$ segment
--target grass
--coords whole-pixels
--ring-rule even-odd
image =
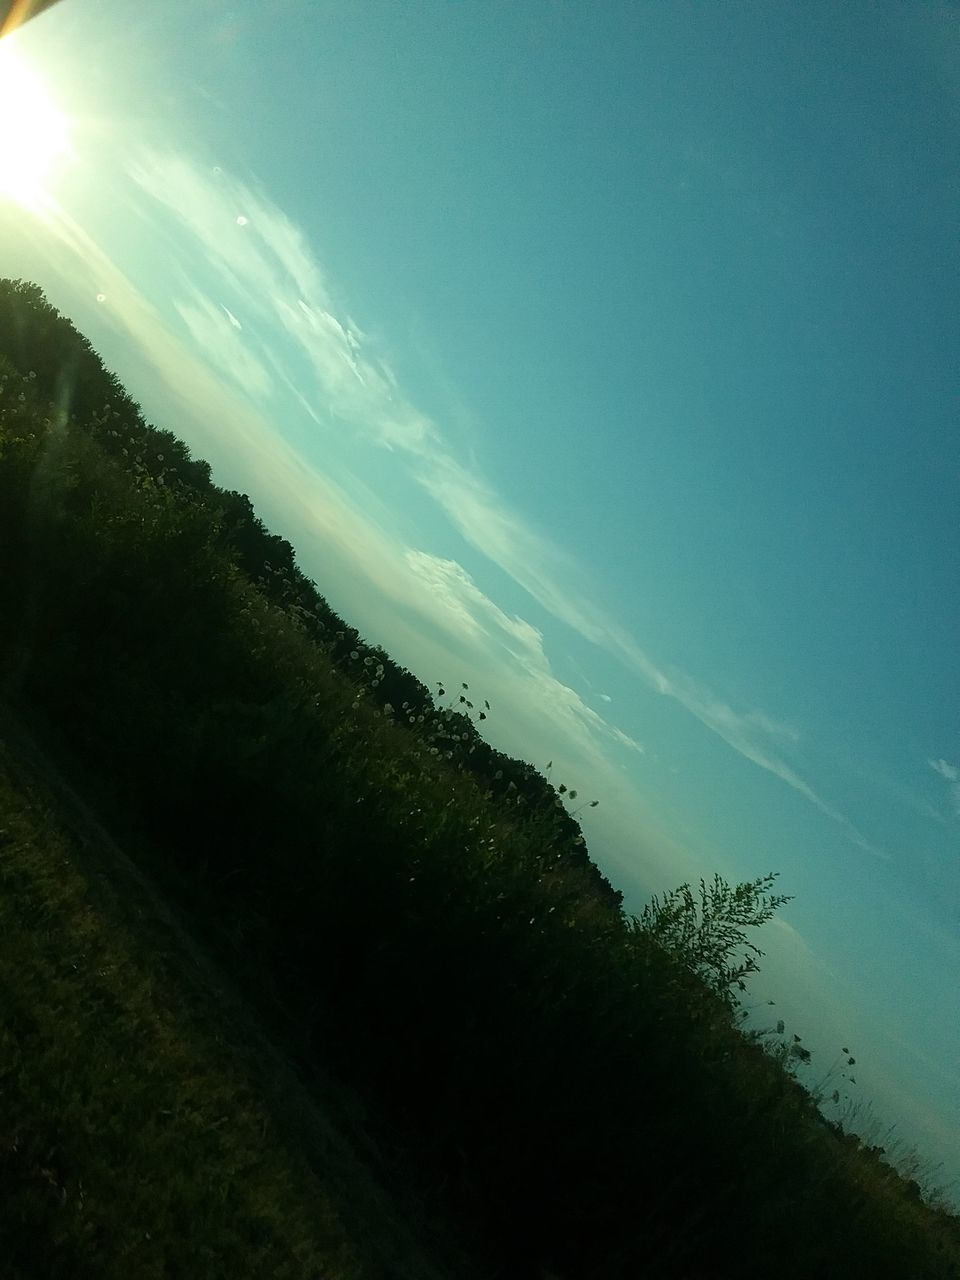
[[[378,1187],[369,1167],[303,1089],[290,1067],[266,1047],[224,978],[183,932],[149,887],[95,826],[73,812],[65,822],[60,801],[16,764],[7,743],[0,741],[0,1194],[3,1198],[0,1273],[7,1280],[25,1277],[254,1277],[356,1280],[388,1275],[435,1280],[440,1274],[421,1254],[391,1197]],[[353,1141],[363,1141],[355,1108]],[[342,1118],[351,1101],[336,1098]]]

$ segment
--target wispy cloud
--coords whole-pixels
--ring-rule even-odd
[[[408,550],[405,557],[408,564],[427,589],[427,595],[436,611],[435,617],[449,632],[475,649],[475,661],[484,661],[491,653],[500,654],[499,662],[521,677],[534,715],[551,722],[558,735],[585,745],[588,739],[611,742],[641,754],[644,748],[635,739],[596,713],[577,692],[556,677],[544,648],[543,633],[524,619],[508,614],[483,592],[459,563],[417,550]],[[492,670],[489,678],[497,678]]]
[[[200,248],[207,268],[248,313],[291,340],[313,376],[313,407],[320,420],[341,420],[386,447],[422,455],[441,445],[435,425],[398,392],[391,368],[374,355],[366,335],[347,316],[340,316],[331,289],[301,230],[273,202],[222,171],[199,167],[182,155],[143,150],[130,167],[130,176],[188,235],[191,256]]]
[[[222,304],[217,304],[195,289],[191,289],[187,297],[174,301],[174,306],[192,339],[214,364],[254,399],[262,399],[273,390],[273,381],[265,365],[254,355],[241,335],[241,325],[231,311]]]
[[[196,292],[173,304],[173,312],[184,324],[187,341],[171,329],[158,311],[88,234],[62,212],[56,227],[56,244],[69,255],[74,286],[91,295],[100,290],[110,300],[103,315],[130,338],[148,359],[166,393],[194,435],[216,423],[229,423],[231,452],[243,458],[245,472],[257,476],[259,495],[284,512],[284,528],[304,553],[316,546],[340,595],[351,598],[362,614],[364,600],[378,602],[364,611],[372,623],[392,611],[396,632],[400,618],[415,618],[411,646],[436,669],[449,668],[452,659],[481,682],[486,695],[500,707],[500,724],[519,752],[527,742],[565,762],[572,777],[617,778],[617,766],[610,756],[611,748],[643,749],[631,736],[596,713],[574,689],[555,677],[539,630],[524,618],[506,612],[484,593],[460,563],[403,543],[394,529],[377,522],[372,513],[390,514],[364,489],[355,500],[335,480],[311,465],[270,426],[267,412],[248,399],[250,390],[269,392],[270,382],[230,367],[231,361],[243,361],[232,322],[217,306]]]
[[[654,660],[614,619],[604,614],[581,586],[583,571],[576,561],[502,500],[476,469],[459,460],[438,424],[406,398],[387,360],[334,297],[329,281],[301,230],[267,197],[219,170],[199,166],[184,155],[143,150],[130,165],[129,174],[150,203],[147,215],[155,219],[159,205],[179,230],[169,243],[179,247],[183,267],[195,269],[199,254],[212,283],[206,295],[198,288],[174,304],[187,334],[213,365],[253,397],[267,397],[277,386],[292,390],[320,427],[343,424],[371,443],[399,454],[407,471],[471,545],[513,578],[548,613],[615,658],[656,693],[677,703],[745,759],[778,779],[843,828],[853,844],[872,853],[879,853],[832,803],[820,795],[783,753],[799,741],[797,731],[757,708],[736,709],[687,673]],[[468,583],[433,563],[429,572],[444,579],[447,624],[469,629],[485,626]],[[406,570],[423,580],[427,561],[407,561]],[[503,617],[499,632],[506,639],[518,623]],[[255,344],[256,328],[271,335],[270,346]],[[517,654],[530,638],[513,634]],[[278,335],[289,340],[289,355],[280,351]],[[585,722],[585,707],[577,706],[571,714]],[[235,315],[250,317],[241,334]],[[311,374],[305,382],[296,361]]]
[[[777,745],[798,743],[798,731],[757,709],[737,711],[683,671],[660,665],[621,627],[575,587],[581,572],[575,562],[537,533],[518,514],[504,507],[481,479],[447,455],[432,456],[419,478],[467,540],[512,576],[538,603],[589,641],[615,656],[657,693],[675,701],[751,763],[774,775],[843,827],[856,847],[879,856],[887,856],[870,843],[835,806],[824,799],[778,752]]]
[[[589,641],[612,654],[660,695],[674,700],[743,757],[789,786],[824,814],[841,825],[857,847],[875,854],[880,852],[782,756],[778,747],[797,742],[798,732],[758,709],[736,710],[684,672],[658,664],[614,620],[603,615],[577,584],[582,575],[578,565],[500,499],[478,472],[455,457],[438,426],[404,397],[387,363],[369,354],[363,333],[347,319],[338,319],[331,289],[303,234],[267,199],[221,174],[216,180],[179,156],[144,155],[132,171],[137,183],[172,212],[199,243],[224,282],[238,288],[248,304],[272,315],[307,357],[327,410],[388,448],[402,452],[415,478],[440,506],[465,539],[506,572],[547,611]],[[239,210],[247,221],[236,235],[230,230]]]
[[[948,783],[950,800],[954,813],[960,817],[960,767],[950,764],[943,758],[927,760],[930,767],[942,778]]]

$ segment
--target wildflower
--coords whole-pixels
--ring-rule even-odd
[[[351,660],[356,660],[360,657],[358,651],[354,650],[350,654]]]

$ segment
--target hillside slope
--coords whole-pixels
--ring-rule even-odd
[[[423,1221],[423,1207],[405,1198],[364,1131],[362,1106],[350,1091],[314,1071],[309,1090],[291,1062],[266,1035],[233,981],[113,840],[20,724],[5,713],[0,722],[0,1270],[6,1280],[18,1277],[262,1276],[340,1280],[432,1280],[472,1275],[470,1264],[449,1239],[443,1242],[444,1265],[429,1261],[410,1224]]]
[[[174,435],[151,427],[80,336],[31,285],[0,281],[0,675],[4,697],[136,865],[166,893],[192,934],[213,950],[330,1117],[357,1098],[346,1142],[368,1167],[394,1171],[385,1209],[391,1269],[404,1264],[403,1222],[439,1248],[460,1239],[488,1276],[538,1279],[545,1268],[569,1280],[810,1279],[945,1280],[960,1270],[959,1226],[870,1152],[832,1130],[780,1059],[740,1032],[735,993],[707,979],[693,956],[623,912],[620,897],[593,865],[565,799],[528,765],[499,757],[483,741],[468,690],[431,699],[421,684],[347,627],[297,567],[290,546],[263,529],[244,496],[224,492]],[[51,1054],[51,1080],[64,1078],[59,1023],[48,1018],[35,1036],[24,1010],[62,1001],[53,956],[45,954],[8,1031],[22,1089],[40,1055]],[[260,1264],[205,1210],[192,1238],[244,1274]],[[210,1112],[182,1146],[201,1167],[231,1130]],[[336,1213],[372,1223],[353,1203],[349,1182]],[[68,1100],[60,1089],[36,1104],[51,1119]],[[108,1098],[115,1081],[108,1064],[88,1085]],[[301,1215],[303,1189],[288,1182],[290,1203],[275,1212]],[[137,1106],[117,1126],[136,1144]],[[132,966],[129,997],[148,1016]]]

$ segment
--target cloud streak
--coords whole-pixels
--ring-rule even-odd
[[[215,304],[196,289],[191,289],[186,297],[173,303],[175,308],[192,339],[208,356],[215,365],[253,399],[262,400],[273,391],[273,381],[266,367],[251,351],[240,335],[241,325],[231,311],[222,304]]]
[[[415,550],[407,550],[405,560],[427,589],[430,598],[443,609],[439,620],[457,638],[474,647],[478,659],[492,651],[503,651],[514,671],[522,674],[537,712],[553,722],[565,736],[584,741],[584,733],[598,740],[610,742],[642,755],[644,748],[640,743],[595,712],[576,691],[556,678],[544,648],[542,632],[523,619],[506,613],[482,591],[459,563]]]
[[[319,545],[332,575],[344,582],[356,601],[375,599],[381,616],[384,602],[395,618],[414,615],[414,645],[423,651],[423,636],[432,638],[426,649],[433,660],[447,667],[453,654],[483,681],[484,688],[524,727],[513,735],[518,742],[538,740],[579,777],[584,770],[596,779],[611,775],[610,748],[642,752],[640,743],[596,713],[577,692],[556,677],[546,653],[541,632],[529,622],[500,608],[457,562],[408,545],[371,516],[379,504],[367,491],[354,500],[332,478],[306,463],[302,456],[270,427],[266,412],[248,399],[250,385],[266,394],[272,384],[249,376],[234,326],[221,308],[195,292],[173,306],[189,341],[171,331],[158,311],[86,232],[61,211],[55,229],[56,243],[67,252],[73,284],[89,295],[103,289],[110,302],[104,316],[147,356],[163,388],[193,428],[209,422],[230,423],[232,453],[244,458],[245,469],[256,476],[261,494],[284,512],[286,532],[295,532],[300,550]],[[440,633],[449,637],[443,645],[435,640]]]
[[[439,427],[404,395],[393,372],[366,335],[337,304],[327,278],[300,229],[270,199],[219,170],[204,168],[179,153],[142,150],[129,165],[129,175],[149,204],[146,215],[155,219],[158,205],[180,232],[169,241],[195,269],[198,249],[212,279],[208,295],[195,286],[173,304],[188,337],[217,369],[254,400],[267,400],[280,386],[294,393],[315,422],[328,431],[338,422],[369,444],[398,454],[410,475],[445,514],[464,539],[507,574],[548,613],[618,661],[657,694],[673,701],[750,763],[781,781],[844,830],[856,847],[882,856],[834,805],[820,795],[783,754],[798,742],[798,732],[757,709],[737,710],[685,672],[657,662],[577,585],[583,574],[578,564],[502,501],[475,469],[458,460]],[[424,581],[428,571],[446,603],[445,625],[467,631],[491,625],[490,613],[479,606],[474,585],[443,561],[407,560],[405,571]],[[519,634],[520,620],[502,615],[495,624],[514,658],[531,653],[530,634]],[[570,703],[568,710],[581,724],[589,722],[588,708]],[[287,338],[292,356],[278,354],[277,335]],[[256,339],[257,330],[270,334],[270,345]],[[532,679],[543,667],[531,664],[527,671]],[[638,746],[624,734],[620,745]],[[241,331],[237,313],[247,319]]]
[[[960,767],[950,764],[943,757],[936,760],[929,759],[928,764],[938,775],[948,783],[950,799],[953,811],[956,816],[960,817]]]

